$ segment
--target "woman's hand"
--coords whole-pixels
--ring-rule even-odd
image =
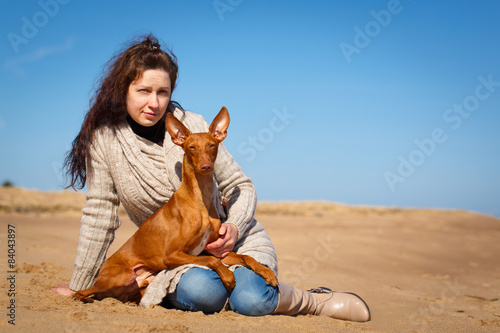
[[[236,225],[229,223],[222,223],[219,232],[220,237],[215,241],[206,245],[205,251],[219,258],[223,258],[232,251],[237,240],[238,235],[238,231]]]
[[[56,293],[67,296],[71,296],[76,292],[72,290],[71,290],[68,285],[64,285],[56,288],[52,288],[51,290]]]

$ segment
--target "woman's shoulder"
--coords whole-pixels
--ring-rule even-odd
[[[105,123],[96,128],[92,136],[91,145],[96,149],[107,151],[111,149],[117,149],[117,145],[119,145],[121,141],[131,141],[121,137],[129,135],[126,127],[127,125],[126,120],[117,124],[113,124]],[[133,132],[130,130],[131,134]]]
[[[115,126],[105,123],[98,126],[94,132],[92,142],[96,143],[97,142],[103,141],[107,141],[111,138],[115,137],[116,135],[116,130]]]

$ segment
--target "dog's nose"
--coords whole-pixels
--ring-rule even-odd
[[[213,166],[209,163],[202,163],[200,167],[201,167],[201,170],[206,171],[211,171],[212,167]]]

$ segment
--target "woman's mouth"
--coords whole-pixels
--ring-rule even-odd
[[[145,117],[150,119],[158,117],[157,116],[157,114],[155,113],[144,113]]]

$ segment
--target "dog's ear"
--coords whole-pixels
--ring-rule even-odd
[[[168,113],[166,117],[166,126],[167,130],[171,137],[172,142],[177,145],[182,146],[190,134],[190,132],[172,113]]]
[[[209,132],[220,142],[224,140],[227,135],[227,129],[229,125],[230,119],[229,114],[227,109],[223,106],[218,114],[214,119],[211,124],[209,128]]]

